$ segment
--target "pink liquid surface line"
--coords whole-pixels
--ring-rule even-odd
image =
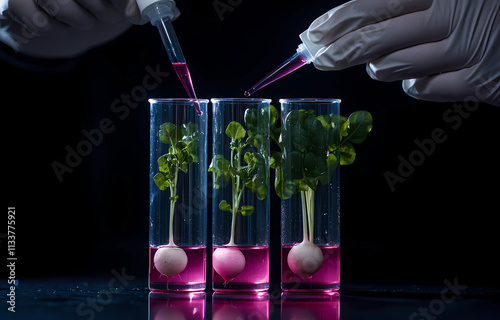
[[[181,82],[189,97],[194,100],[194,105],[197,112],[200,116],[203,114],[200,107],[194,88],[189,70],[186,62],[173,62],[172,65],[177,75]]]
[[[307,64],[307,60],[299,54],[297,53],[291,57],[267,75],[256,84],[249,90],[245,91],[244,95],[248,97],[257,91],[292,72],[306,64]]]

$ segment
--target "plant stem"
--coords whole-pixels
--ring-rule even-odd
[[[307,221],[307,209],[306,200],[305,191],[301,191],[302,212],[303,230],[303,241],[307,241],[309,240],[307,226],[308,222]]]
[[[170,200],[170,210],[169,229],[169,241],[168,246],[175,246],[174,240],[173,237],[173,219],[175,207],[175,202],[172,200]],[[170,187],[171,195],[173,195],[175,191],[175,187],[173,188],[172,189],[172,184]]]
[[[308,208],[309,226],[309,241],[313,243],[314,235],[314,191],[311,189],[307,191],[308,195],[307,199],[308,203]]]
[[[302,212],[303,228],[303,241],[307,241],[312,242],[314,238],[314,190],[310,189],[306,191],[301,191]]]
[[[232,209],[231,234],[229,243],[226,245],[231,246],[235,246],[234,240],[235,228],[236,218],[241,198],[243,193],[244,185],[239,192],[241,176],[237,176],[232,178]],[[238,172],[241,169],[240,162],[241,153],[241,149],[238,148],[238,151],[236,157],[236,168]],[[234,169],[234,160],[233,162],[234,154],[234,150],[232,147],[231,152],[231,165]]]
[[[176,200],[170,200],[169,229],[169,241],[168,246],[176,246],[174,242],[173,229],[174,214],[175,208],[175,204]],[[178,173],[179,169],[179,165],[177,162],[176,167],[174,181],[173,180],[170,184],[170,197],[172,198],[176,196],[176,193],[177,189],[176,189]]]

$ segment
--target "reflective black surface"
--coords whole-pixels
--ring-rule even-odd
[[[126,274],[118,272],[109,278],[70,279],[66,278],[20,280],[15,293],[15,313],[8,311],[10,290],[3,286],[1,290],[2,302],[1,319],[133,319],[168,320],[186,319],[190,320],[205,319],[313,319],[317,320],[360,319],[448,319],[452,320],[466,319],[497,320],[500,313],[500,292],[491,289],[464,286],[452,279],[441,286],[351,285],[345,284],[339,293],[325,294],[289,294],[276,290],[255,295],[249,294],[214,293],[210,291],[194,293],[150,293],[146,286],[146,281],[139,279],[128,279]]]

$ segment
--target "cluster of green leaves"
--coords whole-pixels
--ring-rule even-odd
[[[268,108],[259,109],[249,108],[245,111],[244,120],[245,126],[235,121],[230,122],[226,128],[225,133],[230,139],[230,159],[226,159],[222,154],[214,155],[208,171],[213,173],[214,188],[219,189],[223,185],[230,182],[232,187],[232,201],[231,205],[227,200],[222,200],[219,204],[219,208],[223,211],[228,211],[234,214],[238,212],[245,216],[251,215],[255,210],[253,206],[245,205],[240,207],[240,201],[245,188],[255,193],[260,200],[266,198],[268,190],[269,169],[267,160],[268,156],[265,146],[269,143],[269,127],[276,123],[278,114],[273,105]]]
[[[200,133],[197,124],[191,123],[183,124],[180,128],[172,123],[165,123],[160,126],[159,135],[160,141],[170,146],[167,153],[158,158],[159,173],[154,176],[154,181],[160,190],[166,190],[170,187],[171,193],[170,201],[174,202],[177,200],[176,189],[177,178],[180,171],[187,173],[189,164],[198,162],[199,157],[197,153],[199,146]]]
[[[272,151],[270,167],[276,169],[275,189],[279,197],[283,199],[289,199],[295,192],[317,190],[318,183],[325,184],[330,182],[333,173],[338,165],[347,165],[354,162],[356,155],[353,144],[358,144],[363,142],[372,128],[372,115],[366,111],[357,111],[346,117],[332,114],[316,116],[313,110],[292,110],[286,116],[282,124],[280,137],[277,142],[282,152]]]

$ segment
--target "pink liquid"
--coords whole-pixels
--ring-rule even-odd
[[[291,245],[282,245],[281,262],[281,286],[283,291],[312,291],[323,292],[336,291],[339,289],[340,277],[340,246],[319,246],[323,254],[323,264],[319,270],[308,278],[304,279],[290,270],[287,261],[288,254],[293,246]]]
[[[213,295],[212,310],[212,319],[269,319],[269,304],[270,302],[267,293],[259,293],[265,295],[261,296],[257,295],[259,294],[241,293],[234,294],[225,292],[223,293],[218,292]]]
[[[150,247],[149,254],[149,286],[151,290],[170,291],[185,291],[204,290],[206,281],[206,247],[181,247],[186,253],[188,260],[186,268],[178,274],[169,278],[165,275],[161,274],[154,266],[154,255],[159,247]]]
[[[296,293],[283,293],[281,300],[281,320],[302,319],[329,320],[340,320],[340,296],[338,293],[322,294],[313,294],[309,293],[303,295]]]
[[[271,83],[294,71],[307,63],[307,60],[299,54],[297,53],[290,58],[275,69],[266,76],[256,84],[252,88],[247,91],[243,94],[248,97],[257,91]]]
[[[202,115],[202,112],[200,108],[199,103],[196,96],[192,82],[189,70],[187,66],[186,62],[173,62],[172,65],[177,75],[186,91],[188,95],[191,99],[194,99],[194,105],[198,114],[198,115]]]
[[[205,294],[201,292],[196,293],[153,293],[150,295],[149,308],[149,319],[152,320],[179,319],[202,320],[206,319],[205,315],[206,311]]]
[[[269,289],[269,247],[238,247],[232,246],[231,248],[237,249],[241,251],[245,257],[246,262],[245,267],[242,272],[229,282],[225,283],[225,281],[212,267],[212,275],[213,289],[217,291],[231,291],[235,290],[244,291],[263,291]]]

